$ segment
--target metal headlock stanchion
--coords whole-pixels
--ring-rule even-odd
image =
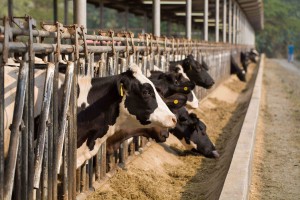
[[[213,43],[163,37],[156,37],[150,34],[142,34],[135,38],[133,33],[129,32],[100,31],[96,34],[88,34],[86,29],[77,25],[65,26],[59,23],[53,24],[42,24],[42,30],[35,29],[35,22],[31,17],[27,16],[23,18],[11,18],[16,27],[11,27],[8,17],[3,19],[3,24],[0,28],[0,178],[0,199],[8,200],[12,198],[19,199],[76,199],[77,194],[93,188],[94,180],[102,181],[109,170],[115,168],[117,163],[122,167],[125,167],[126,159],[136,151],[145,146],[147,139],[143,137],[135,137],[130,145],[126,139],[110,161],[106,153],[106,141],[102,144],[96,156],[76,170],[77,128],[77,96],[78,74],[94,77],[100,77],[119,74],[125,71],[129,63],[134,62],[140,66],[143,73],[147,76],[149,71],[154,69],[154,65],[164,71],[168,71],[168,62],[182,60],[191,53],[201,63],[210,66],[209,72],[218,82],[229,75],[231,54],[238,58],[240,52],[251,47]],[[5,66],[11,54],[15,56],[20,64],[12,123],[11,128],[8,156],[4,159],[4,93]],[[41,113],[34,113],[35,85],[35,70],[45,70],[46,78],[44,84],[44,90]],[[202,97],[208,94],[207,90],[196,88],[198,95]],[[36,55],[43,58],[43,64],[35,64]],[[34,128],[38,129],[36,133],[37,138],[35,143]],[[58,85],[61,76],[63,86]],[[16,38],[23,38],[18,41],[29,41],[27,42],[17,42]],[[64,75],[60,74],[58,70],[64,70]],[[34,120],[39,114],[39,121]],[[21,55],[21,59],[17,57]]]

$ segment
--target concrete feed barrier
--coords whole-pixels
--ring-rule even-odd
[[[260,61],[259,68],[253,91],[247,112],[245,118],[235,150],[233,156],[227,176],[219,199],[222,200],[241,200],[248,199],[249,192],[251,180],[251,169],[253,158],[253,154],[255,145],[256,129],[259,115],[259,111],[261,95],[262,80],[263,74],[265,55],[263,54]]]

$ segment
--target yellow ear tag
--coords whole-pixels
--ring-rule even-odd
[[[121,82],[120,89],[120,96],[124,97],[122,96],[124,96],[123,88],[123,84]]]
[[[178,104],[178,100],[176,98],[174,101],[174,104]]]
[[[188,89],[188,87],[184,87],[184,91],[187,91]]]

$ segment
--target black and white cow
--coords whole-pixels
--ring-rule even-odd
[[[122,74],[103,78],[78,77],[78,95],[77,104],[78,108],[77,121],[77,169],[86,161],[96,154],[99,149],[101,144],[109,137],[120,130],[128,128],[147,128],[156,127],[171,128],[175,127],[177,121],[176,117],[162,100],[151,81],[143,75],[139,67],[135,64],[131,64],[128,70]],[[5,86],[5,148],[7,153],[10,132],[8,128],[12,121],[11,114],[13,110],[16,86],[18,68],[6,67]],[[43,93],[43,85],[45,77],[45,70],[36,70],[35,77],[35,117],[40,114],[41,100]],[[64,75],[60,73],[60,79],[64,80]]]
[[[245,52],[241,52],[240,57],[243,68],[245,71],[246,73],[247,71],[248,66],[251,62],[256,63],[257,63],[259,59],[259,54],[255,49],[251,49],[248,53],[247,51]]]
[[[188,55],[186,59],[182,60],[183,61],[170,62],[169,70],[178,73],[182,74],[183,76],[198,86],[203,87],[207,89],[211,88],[214,84],[214,80],[212,78],[207,72],[209,68],[207,64],[203,61],[201,65],[198,61],[196,61],[192,55]],[[199,106],[199,101],[194,93],[195,92],[192,92],[188,94],[187,108],[188,107],[194,109],[198,108]]]
[[[206,125],[193,113],[188,113],[186,109],[183,107],[177,110],[172,109],[172,111],[176,114],[178,121],[175,128],[171,129],[170,130],[171,133],[179,139],[184,146],[186,150],[190,150],[199,153],[208,158],[218,158],[219,154],[216,149],[214,145],[211,141],[206,132]]]
[[[236,74],[240,81],[246,82],[246,74],[245,70],[241,69],[238,65],[233,56],[231,56],[231,60],[230,71],[231,74]]]
[[[161,143],[167,141],[165,140],[169,137],[169,133],[168,129],[166,129],[158,127],[154,127],[150,128],[141,128],[137,129],[125,128],[117,132],[106,140],[106,144],[107,152],[109,155],[119,148],[122,143],[123,142],[128,139],[135,136],[143,136],[145,137],[154,139],[157,143]],[[175,94],[163,99],[167,106],[171,109],[179,109],[185,105],[187,100],[187,99],[186,95],[182,94]]]
[[[211,76],[208,74],[207,69],[208,71],[208,67],[207,65],[203,65],[196,61],[192,55],[188,55],[184,60],[171,62],[169,63],[169,67],[170,71],[178,72],[186,75],[186,79],[187,78],[196,85],[203,87],[207,89],[211,88],[214,84],[215,83]]]
[[[166,97],[176,93],[182,93],[187,94],[191,92],[194,88],[195,84],[190,81],[183,76],[182,74],[178,73],[170,72],[152,71],[151,70],[151,75],[149,78],[154,84],[156,88],[156,89],[160,94],[161,96]]]

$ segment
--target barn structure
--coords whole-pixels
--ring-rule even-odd
[[[125,164],[127,159],[148,141],[142,137],[135,137],[131,143],[125,141],[114,155],[107,157],[105,141],[101,146],[98,154],[76,170],[77,122],[77,92],[78,75],[96,77],[110,76],[123,72],[127,67],[128,63],[135,62],[140,66],[144,74],[155,65],[164,71],[168,70],[168,62],[181,60],[191,53],[200,64],[204,61],[210,66],[209,73],[216,80],[216,85],[226,79],[230,74],[230,57],[234,56],[238,62],[240,53],[255,48],[255,32],[263,29],[263,4],[262,0],[142,0],[82,0],[64,1],[65,13],[69,10],[69,3],[73,3],[74,20],[72,25],[64,25],[56,21],[57,17],[57,0],[53,1],[55,24],[43,24],[41,29],[36,29],[36,21],[29,16],[21,17],[13,17],[13,0],[8,0],[9,17],[4,17],[0,29],[0,199],[74,199],[107,178],[106,173],[115,168],[116,164]],[[144,18],[144,32],[135,37],[128,29],[121,32],[105,31],[103,24],[103,7],[111,8],[125,13],[124,27],[128,28],[128,12]],[[41,69],[46,70],[48,75],[44,83],[43,103],[41,110],[39,122],[35,125],[34,101],[35,69]],[[5,102],[7,101],[5,79],[8,75],[4,69],[8,66],[19,68],[15,85],[16,91],[13,110],[5,110]],[[93,4],[99,8],[100,23],[99,27],[100,31],[88,35],[86,7],[87,3]],[[166,36],[161,34],[161,21],[185,25],[185,38],[173,38],[172,27],[168,27]],[[63,100],[59,102],[57,95],[59,88],[59,70],[61,66],[65,67],[64,92]],[[196,88],[195,93],[201,99],[214,89],[209,90]],[[4,155],[7,135],[5,131],[9,132],[10,138],[7,157]],[[11,124],[5,124],[5,118],[9,115],[13,115]],[[152,21],[152,30],[151,35],[147,29],[147,24]],[[59,167],[62,161],[61,173],[57,176]],[[39,62],[35,61],[37,57],[41,58]]]

